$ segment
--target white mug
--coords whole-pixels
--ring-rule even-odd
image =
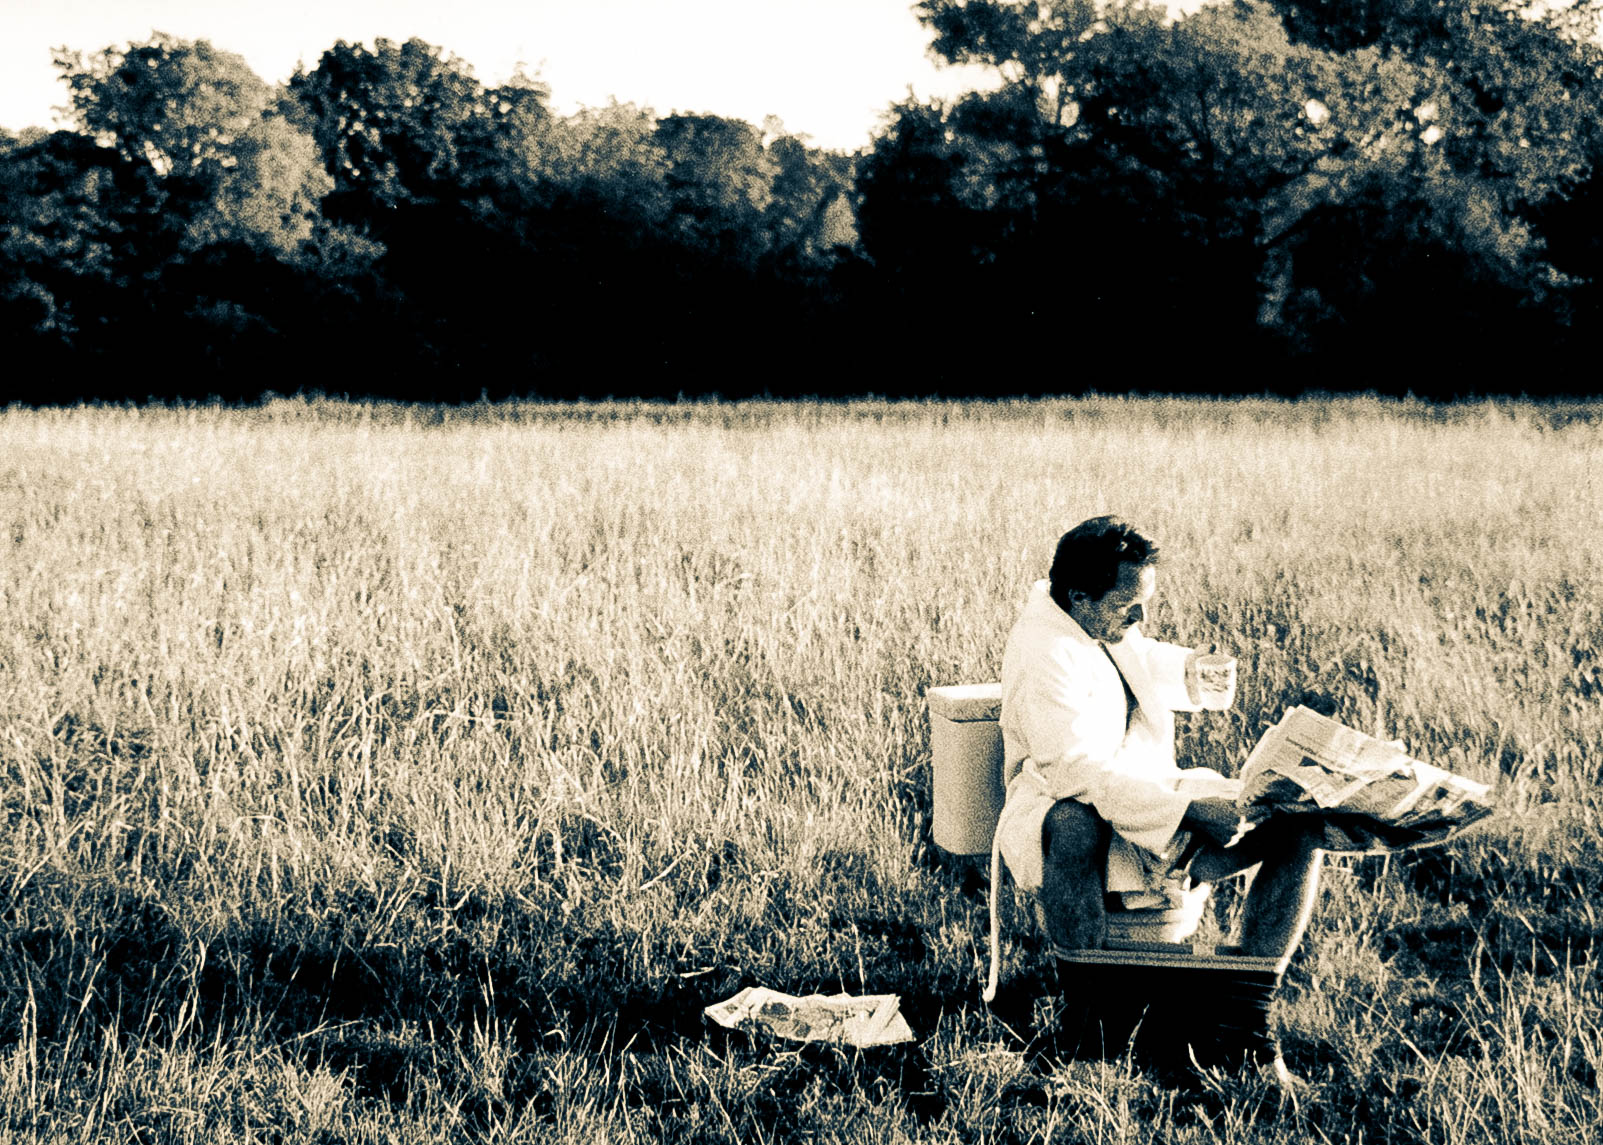
[[[1197,682],[1201,707],[1205,710],[1221,711],[1230,708],[1234,700],[1236,688],[1236,659],[1227,655],[1210,653],[1197,655],[1196,662]]]

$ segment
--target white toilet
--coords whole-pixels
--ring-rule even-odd
[[[952,855],[989,855],[1004,799],[1002,734],[999,725],[1002,686],[992,683],[932,687],[926,695],[931,720],[933,837],[936,844]],[[1210,890],[1204,885],[1174,896],[1166,906],[1108,912],[1108,948],[1170,947],[1187,942],[1199,928]]]
[[[1280,1060],[1267,1015],[1291,956],[1276,958],[1245,956],[1238,947],[1188,942],[1199,928],[1210,888],[1202,884],[1165,908],[1109,911],[1106,949],[1054,950],[1064,982],[1079,984],[1065,993],[1060,1021],[1065,1045],[1115,1055],[1127,1044],[1168,1061],[1233,1068],[1245,1060]],[[999,683],[930,688],[927,697],[931,721],[934,841],[951,855],[990,855],[990,966],[983,996],[988,1005],[997,999],[1000,971],[998,896],[1002,866],[992,842],[1004,795]]]

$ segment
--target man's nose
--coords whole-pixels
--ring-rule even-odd
[[[1144,611],[1141,605],[1137,604],[1130,611],[1128,615],[1128,623],[1132,624],[1144,621]]]

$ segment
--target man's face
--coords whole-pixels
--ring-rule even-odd
[[[1069,613],[1091,638],[1110,644],[1119,643],[1134,625],[1141,622],[1155,593],[1156,569],[1152,566],[1139,567],[1126,563],[1120,565],[1117,582],[1100,599],[1094,600],[1084,597],[1075,597]]]

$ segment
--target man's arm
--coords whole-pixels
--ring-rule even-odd
[[[1196,666],[1197,652],[1190,648],[1149,638],[1137,627],[1131,630],[1117,648],[1118,658],[1137,661],[1142,674],[1150,683],[1153,693],[1161,705],[1171,711],[1201,711],[1201,699]]]

